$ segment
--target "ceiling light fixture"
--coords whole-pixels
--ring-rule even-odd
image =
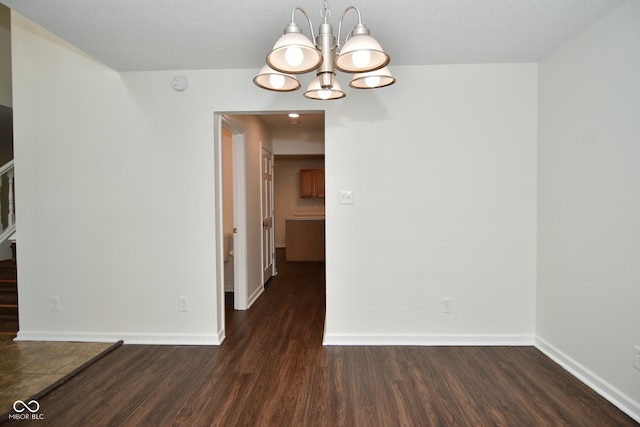
[[[297,113],[289,113],[288,116],[290,119],[289,124],[294,125],[300,124],[299,123],[298,118],[301,116]]]
[[[367,27],[363,25],[359,9],[353,6],[347,7],[340,18],[337,38],[333,34],[333,30],[328,21],[331,15],[327,0],[324,0],[320,15],[325,21],[320,25],[319,36],[315,36],[311,20],[305,10],[299,7],[294,8],[291,14],[291,20],[267,57],[267,63],[253,80],[256,85],[265,89],[282,92],[296,90],[301,86],[295,75],[307,73],[315,70],[316,76],[311,82],[304,94],[306,98],[324,100],[339,99],[346,96],[336,79],[336,70],[355,74],[349,86],[359,89],[370,89],[388,86],[396,82],[387,67],[390,57],[385,53],[379,43],[371,36]],[[358,24],[345,36],[345,40],[341,41],[342,23],[347,13],[352,10],[358,15]],[[294,20],[296,11],[300,11],[307,20],[314,43],[302,33],[300,26]]]

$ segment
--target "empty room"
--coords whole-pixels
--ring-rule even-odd
[[[14,267],[2,284],[15,286],[1,301],[7,331],[4,382],[32,363],[12,361],[6,354],[34,355],[53,343],[69,355],[74,344],[104,345],[66,372],[28,392],[0,384],[8,403],[0,423],[63,425],[411,425],[637,425],[640,421],[640,81],[640,0],[347,1],[158,1],[0,0],[0,110],[9,157],[2,168],[0,261]],[[314,227],[314,258],[294,258],[294,245],[311,246],[306,231]]]

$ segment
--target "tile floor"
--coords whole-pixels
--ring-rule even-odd
[[[17,400],[25,400],[33,396],[75,370],[93,358],[114,345],[113,343],[57,342],[15,342],[11,337],[0,337],[0,415],[12,410],[13,403]]]

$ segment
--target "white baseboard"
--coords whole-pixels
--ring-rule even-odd
[[[564,353],[540,337],[535,337],[535,346],[542,352],[574,376],[628,415],[636,421],[640,423],[640,402],[635,401],[581,364]]]
[[[220,329],[218,332],[218,344],[216,345],[221,345],[222,343],[226,338],[225,330],[224,329]]]
[[[169,345],[220,345],[224,337],[219,334],[195,334],[191,333],[181,334],[149,333],[112,333],[96,332],[50,331],[19,331],[14,341],[59,341],[82,342],[115,342],[122,340],[126,344]]]
[[[426,346],[534,346],[534,335],[490,334],[454,334],[450,335],[438,334],[325,334],[322,345],[379,345]]]

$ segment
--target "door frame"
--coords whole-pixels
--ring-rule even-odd
[[[234,227],[238,231],[233,235],[234,295],[234,310],[246,310],[250,307],[249,294],[249,253],[249,237],[247,186],[247,144],[245,136],[246,130],[242,122],[234,119],[234,115],[250,115],[257,116],[277,113],[273,111],[219,111],[214,113],[214,188],[215,192],[214,197],[215,218],[214,223],[214,244],[216,255],[215,263],[216,269],[215,273],[217,302],[217,322],[219,329],[220,343],[225,339],[225,310],[224,263],[224,231],[222,153],[222,129],[225,128],[232,133],[232,145],[233,207]],[[275,234],[272,240],[273,260],[273,276],[277,275],[275,248]],[[321,112],[314,110],[308,110],[315,113]],[[274,158],[274,169],[277,168]]]
[[[222,158],[222,128],[226,129],[232,133],[233,216],[233,220],[235,231],[233,235],[234,302],[234,309],[243,310],[248,309],[247,246],[246,183],[246,154],[244,128],[233,121],[223,112],[215,112],[214,119],[215,209],[216,217],[215,225],[216,271],[217,319],[219,325],[219,334],[224,340],[225,332],[225,298],[224,275],[224,227]]]
[[[232,131],[233,137],[232,141],[233,183],[233,213],[234,231],[233,240],[234,284],[234,309],[239,310],[245,310],[249,308],[248,295],[248,281],[247,234],[246,179],[246,155],[244,131],[236,128],[236,132]]]

